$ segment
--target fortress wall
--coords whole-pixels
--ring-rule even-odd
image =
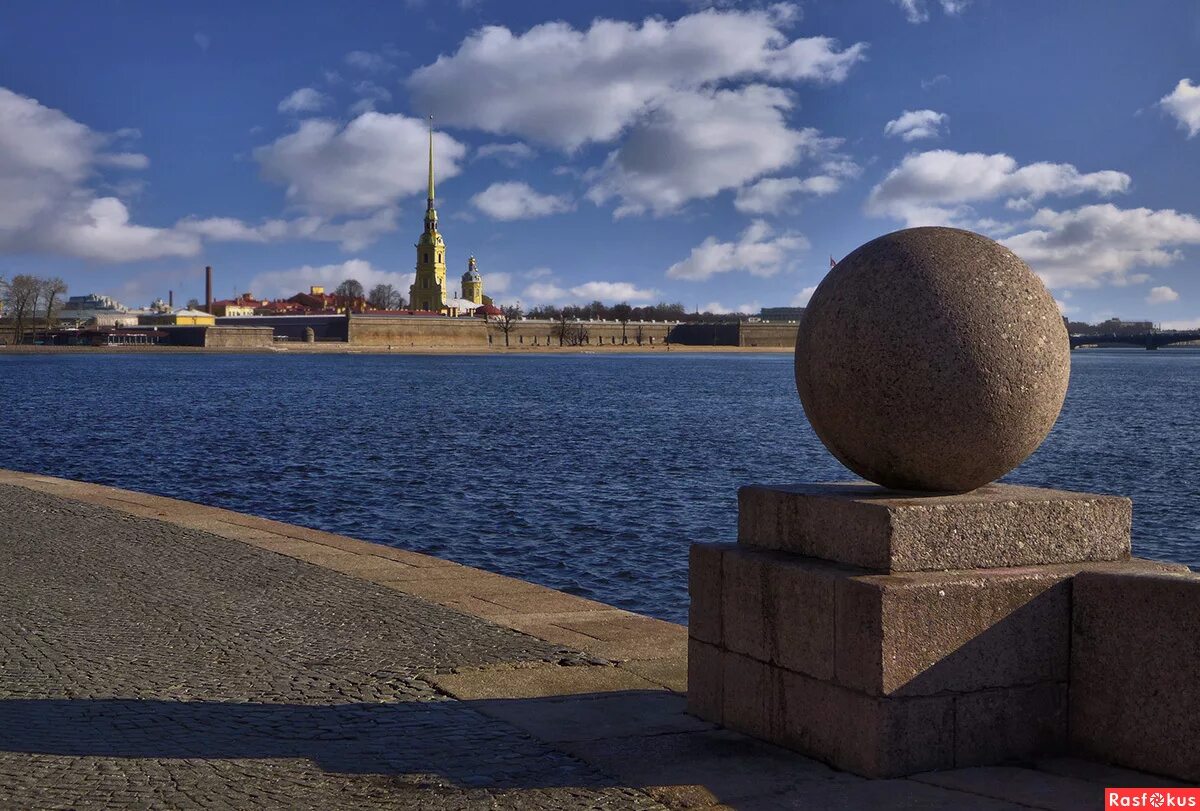
[[[739,325],[738,345],[746,347],[794,347],[796,342],[798,328],[798,324],[792,323],[748,323],[744,322]]]
[[[365,346],[419,347],[438,348],[484,348],[488,346],[488,324],[480,318],[447,318],[412,316],[384,316],[352,315],[349,320],[349,342],[354,345]]]
[[[546,320],[527,320],[514,323],[509,334],[509,347],[559,346],[559,322]],[[581,322],[567,321],[568,334],[582,326],[586,334],[586,346],[622,346],[622,323],[609,321],[587,321]],[[672,324],[661,322],[631,322],[624,326],[625,343],[636,346],[640,327],[642,344],[664,344]],[[489,322],[489,332],[494,347],[504,347],[505,337],[500,322]]]
[[[272,327],[251,327],[214,326],[204,328],[204,346],[211,348],[270,348],[274,343],[274,332]]]

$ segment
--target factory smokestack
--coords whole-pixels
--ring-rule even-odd
[[[168,304],[169,308],[174,309],[173,298],[173,290],[169,290],[168,300]]]
[[[206,275],[206,287],[205,312],[210,313],[212,312],[213,299],[212,284],[212,267],[207,265],[205,269]]]

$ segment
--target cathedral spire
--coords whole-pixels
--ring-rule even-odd
[[[427,208],[431,211],[434,207],[435,193],[433,159],[433,116],[429,115],[429,154],[428,177],[428,197]]]

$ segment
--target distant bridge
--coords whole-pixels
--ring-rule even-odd
[[[1124,334],[1078,335],[1069,335],[1071,350],[1083,346],[1139,346],[1149,350],[1156,350],[1164,346],[1181,343],[1200,341],[1200,331],[1167,331]]]

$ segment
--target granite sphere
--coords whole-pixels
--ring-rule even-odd
[[[1069,339],[1056,303],[1041,282],[1015,254],[987,237],[958,228],[926,227],[897,231],[864,244],[837,264],[814,291],[798,331],[795,355],[796,384],[806,415],[819,438],[839,461],[862,477],[892,489],[963,493],[987,484],[1015,468],[1041,444],[1057,418],[1067,390],[1070,362]]]

